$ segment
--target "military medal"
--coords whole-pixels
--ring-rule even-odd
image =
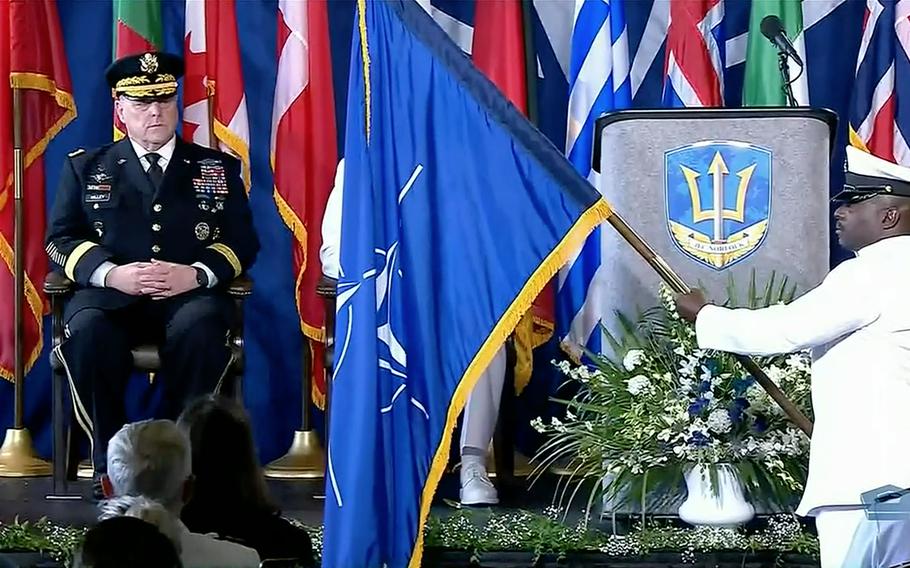
[[[208,239],[210,232],[210,228],[208,224],[204,222],[199,222],[195,227],[195,234],[197,239],[201,241]]]

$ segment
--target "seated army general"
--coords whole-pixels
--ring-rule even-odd
[[[131,347],[144,342],[160,345],[161,369],[156,378],[163,390],[163,417],[176,419],[186,401],[214,390],[232,362],[226,339],[234,309],[224,287],[251,266],[259,247],[241,177],[240,162],[227,154],[183,141],[177,135],[177,80],[183,73],[183,60],[171,54],[150,52],[115,60],[105,73],[112,90],[117,115],[125,126],[127,138],[93,150],[72,152],[64,167],[45,242],[53,268],[77,283],[77,289],[64,309],[65,340],[58,352],[71,383],[77,420],[91,435],[96,480],[106,469],[106,447],[109,439],[126,423],[124,392],[132,368]]]

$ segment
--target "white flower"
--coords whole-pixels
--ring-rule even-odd
[[[627,381],[627,391],[634,396],[636,396],[649,389],[651,385],[650,380],[646,377],[642,375],[638,375],[633,377]]]
[[[700,379],[703,381],[707,381],[712,382],[713,376],[711,371],[708,367],[703,365],[701,368],[702,374],[701,372]]]
[[[771,381],[776,385],[780,386],[780,380],[786,375],[785,371],[776,365],[772,365],[767,369],[766,374]]]
[[[643,350],[637,349],[633,349],[628,351],[623,359],[623,366],[628,371],[634,370],[643,361],[645,354]]]
[[[789,356],[786,361],[786,365],[795,369],[802,370],[809,370],[810,365],[806,357],[800,353],[796,353]]]
[[[715,433],[721,434],[729,432],[732,426],[728,411],[725,409],[718,408],[711,412],[708,417],[707,422],[708,428]]]
[[[694,377],[696,372],[696,367],[698,363],[698,359],[691,358],[681,365],[677,372],[684,377]]]

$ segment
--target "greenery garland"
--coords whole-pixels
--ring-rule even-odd
[[[501,513],[479,510],[461,510],[448,517],[431,517],[427,526],[425,541],[427,547],[465,550],[477,554],[493,550],[528,551],[537,555],[576,552],[599,552],[611,557],[629,557],[645,555],[654,552],[680,552],[682,561],[694,561],[696,552],[735,550],[748,551],[774,551],[780,553],[796,553],[818,557],[818,538],[805,531],[795,516],[786,514],[769,517],[766,528],[750,534],[740,529],[710,527],[682,528],[652,521],[643,526],[639,525],[625,535],[610,534],[587,526],[584,518],[574,525],[560,523],[558,510],[550,509],[542,514],[523,511]]]
[[[462,550],[478,555],[490,551],[525,551],[536,555],[578,552],[597,552],[616,557],[640,556],[653,552],[679,552],[683,561],[693,562],[696,553],[727,550],[770,551],[818,556],[818,538],[806,531],[793,515],[769,516],[766,529],[750,534],[738,529],[700,527],[695,529],[674,527],[653,522],[635,528],[626,535],[615,535],[585,526],[584,520],[574,525],[561,523],[559,510],[549,509],[542,514],[525,511],[496,512],[489,510],[462,510],[446,517],[431,517],[426,527],[425,542],[427,547]],[[0,523],[0,552],[36,552],[43,553],[68,566],[85,533],[85,528],[59,526],[44,519],[34,522]],[[322,546],[323,528],[305,527],[310,534],[318,561]]]

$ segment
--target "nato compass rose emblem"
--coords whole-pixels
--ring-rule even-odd
[[[749,144],[730,141],[705,141],[670,150],[665,153],[665,179],[666,215],[670,236],[675,245],[686,255],[697,262],[718,271],[725,269],[746,258],[759,248],[767,234],[771,214],[772,154],[770,150]]]
[[[401,252],[400,233],[395,240],[384,247],[374,247],[374,265],[361,273],[359,279],[351,281],[345,278],[345,269],[341,265],[338,287],[337,312],[346,311],[349,327],[340,334],[340,354],[333,374],[337,375],[345,361],[350,342],[350,323],[356,315],[351,301],[355,295],[366,289],[367,282],[371,282],[375,293],[375,317],[378,358],[378,375],[396,385],[395,390],[379,410],[381,414],[389,414],[398,403],[413,405],[428,421],[429,415],[424,404],[407,391],[408,369],[406,348],[402,341],[404,322],[404,306],[402,298],[402,280],[404,276],[400,260]],[[423,171],[423,166],[418,164],[413,170],[409,178],[398,193],[397,202],[399,209]]]

